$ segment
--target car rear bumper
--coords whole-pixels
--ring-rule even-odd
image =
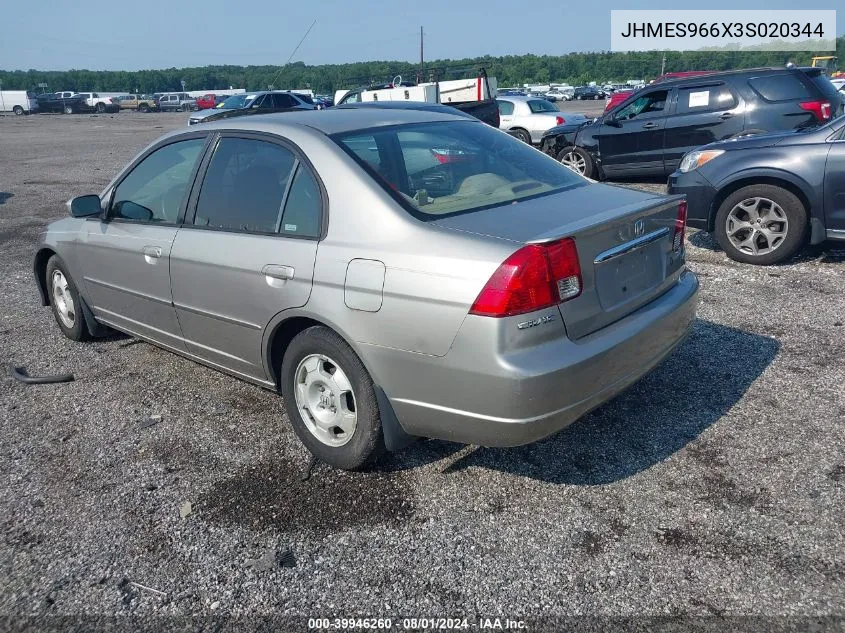
[[[685,172],[675,171],[668,177],[667,190],[669,195],[680,194],[686,195],[688,204],[687,219],[687,226],[704,230],[709,230],[714,201],[716,197],[717,191],[707,179],[697,171]]]
[[[489,446],[516,446],[539,440],[560,430],[631,385],[658,364],[682,342],[694,321],[699,281],[691,272],[685,272],[670,290],[625,318],[576,341],[561,336],[510,355],[488,355],[471,335],[462,341],[462,331],[485,327],[474,319],[488,318],[469,316],[449,353],[443,358],[391,351],[367,345],[365,359],[388,397],[401,426],[411,435]]]

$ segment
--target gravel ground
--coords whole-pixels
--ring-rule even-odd
[[[37,116],[0,118],[0,359],[41,375],[73,371],[76,382],[30,387],[0,376],[0,522],[0,616],[143,614],[147,615],[450,616],[845,615],[845,451],[845,283],[844,252],[828,245],[803,252],[784,266],[756,268],[729,262],[704,233],[690,234],[689,260],[702,285],[699,319],[686,343],[659,368],[619,397],[552,438],[521,449],[493,450],[428,440],[390,457],[371,473],[351,474],[317,466],[310,481],[299,480],[308,458],[283,416],[280,397],[123,336],[80,345],[62,337],[48,308],[40,307],[30,268],[33,243],[41,226],[65,213],[63,202],[74,195],[98,191],[121,166],[159,134],[184,124],[185,116],[123,113],[109,116]],[[280,554],[290,548],[296,565],[284,567]],[[162,421],[145,428],[144,420],[157,413]]]

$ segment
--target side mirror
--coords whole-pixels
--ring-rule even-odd
[[[613,116],[608,116],[604,118],[603,123],[606,125],[617,128],[621,128],[622,124]]]
[[[98,195],[91,194],[73,198],[69,204],[70,212],[73,217],[88,217],[100,215],[102,211],[101,205],[101,201]]]

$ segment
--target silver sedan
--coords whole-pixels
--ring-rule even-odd
[[[546,131],[553,127],[566,124],[578,124],[586,121],[585,115],[578,113],[564,113],[558,110],[554,104],[541,97],[506,96],[497,98],[500,116],[499,128],[508,132],[526,143],[533,144],[539,144]]]
[[[51,223],[40,236],[34,259],[35,278],[44,304],[51,306],[60,331],[77,342],[118,330],[280,394],[295,432],[316,457],[338,468],[356,469],[420,436],[493,446],[521,445],[551,435],[627,387],[665,358],[683,339],[694,319],[698,282],[684,265],[685,202],[681,199],[593,183],[506,134],[460,116],[429,111],[363,109],[256,116],[186,129],[163,137],[142,151],[100,194],[77,197],[68,203],[71,217]]]

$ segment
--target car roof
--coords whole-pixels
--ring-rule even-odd
[[[508,100],[516,102],[538,101],[538,100],[542,101],[542,98],[536,96],[526,95],[502,95],[495,98],[498,99]]]
[[[802,71],[806,73],[818,73],[822,70],[817,68],[793,66],[795,67],[762,67],[709,72],[705,74],[667,79],[649,85],[659,87],[692,84],[711,81],[723,77],[731,77],[745,75],[774,74],[781,73],[790,73],[798,71]]]
[[[467,117],[461,114],[451,114],[424,109],[373,108],[331,108],[324,110],[312,110],[292,112],[264,114],[217,121],[202,126],[211,128],[251,130],[273,133],[281,133],[291,128],[310,128],[327,135],[363,129],[405,124],[434,122],[467,121]]]

